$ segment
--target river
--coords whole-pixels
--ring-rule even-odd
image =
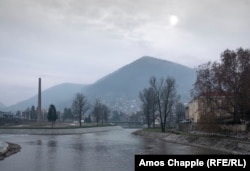
[[[221,152],[177,144],[162,142],[164,141],[156,140],[130,134],[137,129],[120,129],[111,131],[91,133],[70,135],[20,135],[6,134],[0,135],[0,140],[19,144],[22,147],[21,151],[4,159],[5,160],[0,161],[0,170],[3,171],[134,171],[134,155],[137,154],[211,154],[221,154]]]

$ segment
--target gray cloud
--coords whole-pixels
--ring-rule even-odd
[[[144,55],[150,55],[180,63],[192,67],[211,60],[218,60],[221,52],[227,48],[234,49],[240,47],[249,48],[250,16],[249,10],[250,4],[249,0],[206,0],[202,1],[198,0],[135,0],[63,0],[0,0],[0,7],[0,75],[1,79],[0,92],[5,94],[0,101],[7,104],[15,103],[17,101],[11,99],[22,99],[23,94],[16,98],[11,93],[9,100],[5,99],[10,93],[6,94],[8,87],[23,87],[29,83],[34,86],[32,80],[36,80],[38,76],[45,75],[47,81],[43,88],[47,88],[53,85],[64,82],[92,83],[103,76]],[[180,19],[176,26],[170,26],[169,19],[170,15],[175,15]],[[26,97],[38,92],[30,91]]]

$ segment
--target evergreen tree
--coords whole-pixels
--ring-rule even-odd
[[[55,122],[57,119],[58,118],[55,106],[52,104],[51,104],[49,108],[48,117],[48,121],[52,122],[51,123],[52,128],[54,127],[52,126],[56,123]]]

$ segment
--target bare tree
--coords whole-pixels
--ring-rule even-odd
[[[64,108],[63,115],[63,121],[67,120],[71,120],[71,122],[74,118],[74,116],[71,110],[71,108]]]
[[[101,104],[99,99],[96,99],[96,101],[94,105],[94,106],[92,113],[93,117],[94,115],[95,121],[97,124],[100,122],[101,118],[101,113],[100,115],[101,111]]]
[[[103,123],[108,121],[109,116],[110,112],[110,109],[104,104],[102,104],[101,109],[102,113],[101,111],[101,116],[102,126],[103,124]]]
[[[74,100],[72,104],[72,109],[73,111],[76,115],[79,121],[80,128],[82,125],[82,119],[84,115],[84,114],[89,108],[89,107],[86,96],[85,96],[81,93],[77,93]]]
[[[151,86],[154,90],[156,97],[156,98],[158,109],[160,119],[161,129],[162,132],[165,132],[166,130],[167,117],[172,114],[173,110],[174,107],[178,100],[178,96],[177,96],[175,79],[173,78],[168,77],[166,80],[162,79],[161,78],[158,82],[155,77],[151,77],[150,80],[150,84]]]
[[[96,101],[93,109],[92,114],[94,117],[97,124],[100,122],[102,123],[103,126],[103,123],[108,121],[108,117],[109,117],[110,110],[105,104],[101,103],[99,99],[96,99]]]
[[[142,105],[143,113],[146,119],[148,127],[149,128],[153,122],[153,127],[155,127],[155,114],[157,106],[157,98],[153,88],[151,87],[149,88],[147,88],[143,89],[143,91],[139,93],[140,101],[141,99]]]
[[[211,110],[220,110],[233,115],[233,123],[239,123],[241,119],[249,118],[250,112],[250,62],[250,50],[248,49],[245,50],[240,48],[235,51],[231,50],[225,50],[221,55],[221,62],[209,62],[200,66],[197,71],[197,77],[196,81],[194,85],[193,94],[192,94],[194,98],[202,97],[203,101],[209,108],[211,114]]]

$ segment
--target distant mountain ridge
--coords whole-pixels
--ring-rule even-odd
[[[75,94],[80,91],[87,85],[82,84],[64,83],[52,87],[42,91],[42,108],[47,110],[50,104],[53,104],[57,107],[55,108],[60,110],[62,109],[66,106],[69,106],[69,102],[73,99]],[[7,108],[11,111],[24,110],[31,107],[33,104],[36,108],[37,107],[38,101],[38,95],[36,95],[26,100],[20,102]]]
[[[0,102],[0,111],[3,110],[4,110],[8,107],[6,105]]]
[[[94,83],[90,85],[76,84],[72,84],[68,83],[55,86],[43,91],[42,94],[42,107],[47,109],[50,103],[54,103],[58,110],[63,110],[64,107],[70,107],[75,94],[76,93],[81,91],[86,95],[90,103],[93,103],[96,99],[100,99],[104,103],[108,105],[112,110],[120,110],[129,113],[134,112],[140,109],[140,101],[138,96],[140,91],[149,86],[149,80],[151,76],[155,76],[157,78],[163,78],[172,77],[176,79],[178,93],[181,95],[181,101],[186,102],[190,100],[190,91],[195,80],[196,76],[195,70],[191,68],[169,61],[148,56],[144,56],[130,63],[111,73],[98,80]],[[37,105],[37,95],[8,108],[10,109],[15,110],[23,110],[32,105]]]

